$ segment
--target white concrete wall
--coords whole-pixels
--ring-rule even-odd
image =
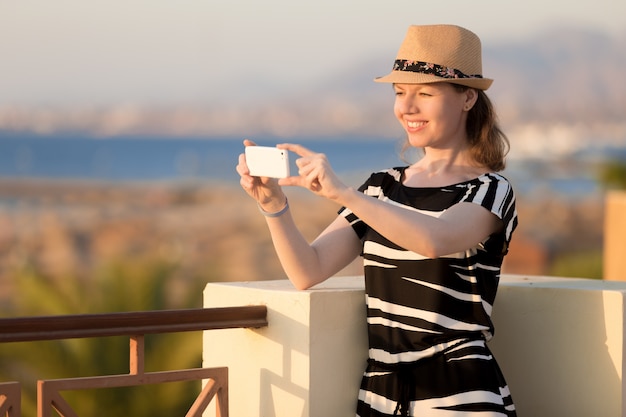
[[[206,331],[204,337],[204,367],[229,366],[231,417],[336,417],[353,416],[360,379],[367,356],[363,283],[361,277],[343,277],[332,279],[310,291],[296,291],[287,280],[206,285],[204,307],[217,307],[262,304],[267,305],[269,326],[262,329],[236,329]],[[624,401],[626,393],[622,378],[624,367],[624,302],[626,283],[576,279],[506,276],[502,280],[494,311],[496,334],[490,345],[508,380],[520,417],[609,417],[626,416]],[[206,416],[214,416],[214,407],[210,406]]]
[[[626,392],[623,380],[625,354],[624,350],[625,324],[624,298],[626,294],[626,283],[579,279],[509,276],[504,279],[499,291],[493,313],[496,333],[490,345],[507,378],[520,417],[609,417],[626,416],[625,404]]]
[[[230,417],[314,417],[353,416],[361,377],[367,358],[367,347],[363,285],[360,277],[332,279],[310,291],[296,291],[289,281],[273,281],[207,285],[204,294],[204,307],[217,307],[267,304],[269,326],[261,329],[232,329],[207,331],[204,335],[203,367],[229,366]],[[214,416],[215,407],[211,404],[206,415]]]

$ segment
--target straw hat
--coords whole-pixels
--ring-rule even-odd
[[[420,83],[447,82],[466,86],[482,90],[489,88],[493,80],[482,77],[481,42],[477,35],[470,31],[461,27],[453,25],[426,25],[422,26],[410,26],[399,50],[392,70],[389,74],[375,79],[376,82],[395,83]]]

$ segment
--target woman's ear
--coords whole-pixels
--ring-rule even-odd
[[[471,88],[469,88],[464,91],[465,96],[464,111],[469,111],[473,107],[476,102],[478,98],[478,93],[475,89]]]

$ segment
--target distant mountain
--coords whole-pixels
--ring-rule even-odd
[[[390,69],[395,53],[372,51],[371,58],[347,63],[337,73],[310,86],[296,85],[289,96],[266,96],[263,101],[236,104],[216,103],[210,106],[182,108],[142,108],[123,106],[118,108],[40,109],[0,108],[0,129],[31,130],[45,133],[59,131],[89,132],[105,136],[125,134],[154,134],[176,136],[280,136],[287,137],[300,136],[333,137],[350,135],[395,137],[403,134],[392,114],[393,94],[389,86],[371,82],[375,75],[384,75]],[[537,148],[535,141],[541,141],[546,134],[541,130],[557,128],[564,148],[571,148],[576,139],[580,145],[592,136],[625,144],[626,138],[626,33],[620,38],[613,38],[600,33],[569,29],[561,29],[539,34],[533,39],[483,45],[485,76],[496,79],[493,85],[487,92],[496,105],[503,127],[517,135],[531,137],[528,148]]]
[[[492,97],[506,114],[509,122],[516,123],[532,121],[573,123],[622,122],[626,121],[626,36],[620,39],[611,38],[603,34],[585,31],[564,29],[543,33],[530,41],[485,47],[485,68],[496,80],[493,86]]]

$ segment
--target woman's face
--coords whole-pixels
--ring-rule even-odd
[[[464,146],[467,139],[465,125],[468,112],[476,101],[477,95],[476,91],[472,89],[461,91],[448,83],[431,83],[427,84],[394,84],[395,95],[394,114],[407,133],[409,142],[412,146],[420,148],[436,148],[447,149],[458,146]]]

